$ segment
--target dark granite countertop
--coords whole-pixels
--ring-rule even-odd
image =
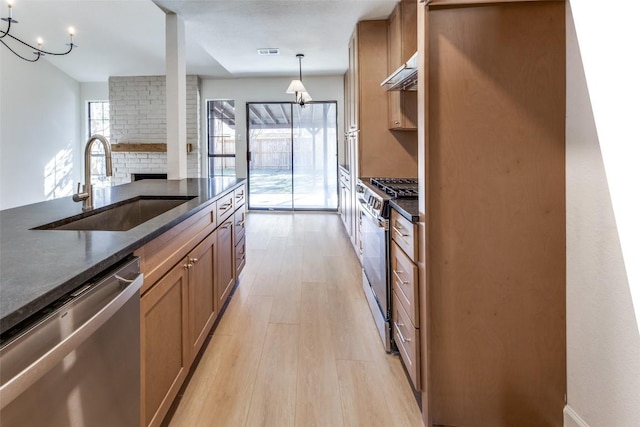
[[[79,231],[57,230],[30,230],[33,228],[82,213],[82,203],[76,203],[69,197],[28,205],[0,211],[0,333],[4,332],[131,254],[141,246],[199,211],[223,194],[240,185],[245,179],[227,178],[208,179],[158,180],[145,180],[94,191],[94,209],[139,196],[194,196],[194,198],[146,222],[127,231]]]
[[[419,216],[418,199],[391,199],[390,202],[391,207],[395,209],[404,217],[413,222],[418,222]]]

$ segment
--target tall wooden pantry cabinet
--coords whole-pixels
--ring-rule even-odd
[[[420,196],[419,247],[421,361],[423,414],[426,426],[562,426],[566,387],[565,280],[565,2],[561,1],[538,1],[418,0],[418,40],[419,60],[418,121]]]

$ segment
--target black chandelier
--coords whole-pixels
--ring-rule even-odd
[[[8,16],[5,18],[1,18],[1,20],[7,22],[6,30],[0,30],[0,42],[10,51],[23,60],[30,62],[37,62],[42,56],[47,55],[61,56],[66,55],[71,52],[74,47],[78,47],[73,42],[73,36],[75,32],[73,27],[68,27],[68,32],[70,39],[66,46],[68,46],[68,50],[64,52],[54,52],[43,50],[42,45],[43,41],[41,37],[37,39],[37,46],[32,45],[9,33],[10,32],[12,24],[17,25],[18,21],[12,18],[12,7],[15,0],[7,0],[8,6]],[[36,56],[29,57],[25,56],[17,51],[18,48],[25,51],[31,50],[32,54]],[[16,45],[12,48],[7,42]],[[9,38],[5,40],[5,36]],[[11,42],[9,39],[14,40]]]

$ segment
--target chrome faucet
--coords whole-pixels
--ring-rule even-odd
[[[93,198],[91,180],[91,150],[94,142],[97,141],[101,142],[104,148],[106,164],[106,176],[112,176],[112,156],[111,147],[106,138],[101,135],[95,134],[90,137],[85,146],[84,172],[85,178],[85,185],[81,187],[81,183],[78,183],[78,193],[74,194],[72,197],[75,202],[83,201],[83,211],[91,210],[93,207],[92,200]]]

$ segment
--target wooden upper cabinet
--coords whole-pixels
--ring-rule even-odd
[[[402,177],[415,177],[417,173],[417,145],[402,135],[394,135],[389,131],[388,120],[388,93],[379,84],[388,76],[387,31],[387,20],[378,20],[362,21],[358,23],[349,44],[348,97],[345,107],[349,110],[351,135],[357,134],[357,142],[353,150],[349,169],[355,177],[387,176]]]
[[[412,0],[399,2],[387,21],[388,33],[388,73],[390,74],[408,61],[417,50],[417,3]],[[392,130],[417,130],[417,91],[388,91],[388,127]]]

